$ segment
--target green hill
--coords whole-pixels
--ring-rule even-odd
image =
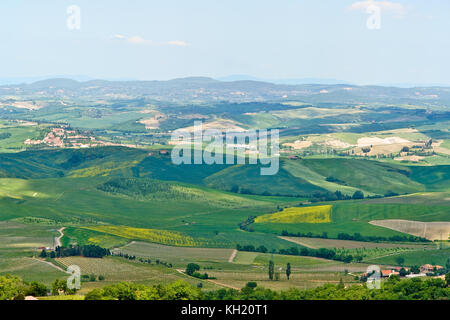
[[[412,193],[426,190],[424,186],[410,178],[411,172],[410,167],[393,165],[375,161],[354,159],[306,159],[301,161],[303,165],[325,177],[332,177],[340,181],[345,185],[354,187],[371,192],[379,194],[385,194],[388,190],[398,193]]]
[[[304,179],[295,177],[282,167],[277,174],[272,176],[261,176],[260,172],[261,166],[257,165],[236,165],[220,171],[208,177],[204,180],[205,184],[210,187],[226,190],[233,190],[245,193],[269,195],[298,196],[305,196],[310,195],[315,191],[322,192],[327,190],[310,183]]]
[[[116,147],[107,147],[103,148],[45,150],[8,154],[0,154],[0,177],[29,178],[47,178],[67,176],[78,177],[112,176],[131,177],[144,177],[160,180],[184,182],[222,190],[265,195],[310,196],[314,193],[333,192],[337,190],[350,195],[360,189],[367,195],[377,194],[382,195],[391,192],[402,194],[426,191],[447,191],[450,187],[450,166],[407,166],[369,160],[339,158],[290,160],[280,159],[280,170],[275,176],[260,176],[260,165],[174,165],[171,161],[170,155],[161,155],[156,151],[150,153],[144,150]]]

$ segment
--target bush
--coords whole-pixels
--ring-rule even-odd
[[[357,191],[353,194],[352,199],[364,199],[364,193],[361,191]]]
[[[43,284],[33,281],[30,285],[28,289],[26,290],[25,295],[29,296],[33,296],[37,297],[46,296],[48,291],[48,288]]]
[[[398,196],[399,194],[394,192],[390,190],[388,190],[386,194],[383,196],[387,197],[391,197]]]
[[[0,300],[10,300],[17,296],[21,294],[23,295],[23,285],[24,285],[21,279],[15,276],[7,275],[5,276],[0,276]]]
[[[192,276],[195,272],[200,270],[200,266],[197,264],[193,263],[189,263],[186,268],[186,274]]]

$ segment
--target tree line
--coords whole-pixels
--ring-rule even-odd
[[[445,279],[429,279],[423,280],[418,278],[408,279],[401,279],[397,276],[393,276],[382,282],[381,289],[377,290],[369,290],[365,284],[345,287],[342,283],[336,284],[327,284],[313,289],[301,290],[294,288],[284,291],[277,291],[258,287],[256,282],[249,282],[242,290],[228,289],[222,289],[214,291],[201,291],[199,287],[195,287],[181,280],[164,285],[149,286],[138,284],[123,282],[92,290],[85,295],[85,300],[450,300],[450,273],[447,273]],[[67,288],[66,280],[55,280],[51,288],[37,282],[28,283],[16,276],[0,276],[0,300],[22,300],[28,295],[36,296],[57,295],[61,293],[74,295],[74,291]]]
[[[353,285],[346,288],[343,283],[336,284],[328,284],[312,289],[302,290],[295,288],[283,291],[278,291],[258,287],[256,282],[249,282],[242,290],[228,289],[221,289],[213,291],[203,291],[182,281],[177,281],[167,285],[148,286],[129,283],[121,283],[105,287],[101,289],[94,289],[85,296],[85,300],[450,300],[449,275],[446,280],[434,279],[421,280],[417,278],[404,280],[394,276],[383,282],[380,290],[369,290],[366,285]]]
[[[291,247],[287,249],[278,249],[280,250],[273,249],[269,252],[276,254],[285,255],[302,256],[306,256],[315,257],[333,260],[340,261],[347,263],[354,261],[361,262],[364,256],[356,255],[355,256],[343,252],[339,253],[333,249],[322,248],[318,249],[311,249],[304,247],[300,248],[296,247]],[[256,252],[267,253],[268,249],[263,246],[256,247],[252,245],[241,245],[237,244],[236,249],[239,251]]]
[[[74,256],[80,256],[94,258],[101,258],[111,255],[110,250],[96,245],[71,245],[67,247],[62,247],[60,246],[56,247],[54,251],[48,251],[44,249],[41,252],[39,256],[42,258],[56,258]]]
[[[336,238],[339,240],[349,240],[365,242],[432,242],[426,238],[409,235],[397,235],[389,237],[377,236],[365,236],[358,233],[354,233],[353,235],[346,233],[339,233]],[[298,233],[293,233],[286,230],[281,231],[281,236],[294,237],[320,238],[327,239],[334,239],[329,237],[327,232],[323,232],[322,234],[314,234],[310,232],[306,233],[296,232]]]

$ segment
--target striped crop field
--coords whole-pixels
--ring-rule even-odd
[[[123,226],[91,226],[89,227],[82,227],[85,229],[104,233],[132,240],[141,240],[156,243],[167,245],[185,247],[192,247],[199,246],[209,241],[189,236],[180,232],[163,230],[138,228]]]

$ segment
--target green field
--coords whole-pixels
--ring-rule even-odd
[[[329,248],[359,249],[384,248],[402,248],[421,249],[425,247],[433,247],[433,244],[400,243],[378,242],[369,242],[346,240],[329,239],[317,238],[295,237],[284,237],[282,238],[290,241],[312,249]]]
[[[67,246],[71,244],[88,245],[100,245],[103,247],[109,248],[121,246],[126,244],[130,241],[127,239],[104,233],[82,228],[69,227],[64,230],[64,235],[61,241],[63,246]]]
[[[17,123],[9,122],[4,122],[0,120],[0,153],[11,152],[15,152],[24,151],[27,147],[24,143],[26,139],[37,140],[42,139],[48,131],[48,127],[44,125],[45,126],[31,125],[21,125]]]
[[[311,232],[315,234],[327,232],[331,238],[342,232],[352,234],[357,232],[367,236],[393,236],[401,233],[367,224],[370,220],[399,219],[423,221],[447,221],[449,206],[446,193],[426,193],[422,196],[325,202],[320,205],[331,205],[331,222],[318,224],[302,223],[260,223],[252,225],[256,232],[239,231],[238,225],[252,216],[259,216],[304,203],[305,198],[253,195],[227,192],[211,188],[220,181],[220,189],[231,188],[233,181],[239,184],[238,189],[258,187],[261,194],[266,190],[275,190],[273,186],[280,187],[280,194],[299,192],[304,195],[315,191],[326,192],[322,187],[328,187],[335,192],[330,185],[315,186],[317,175],[309,182],[296,178],[287,171],[280,171],[280,176],[266,178],[259,176],[257,166],[236,166],[225,168],[221,166],[191,166],[187,171],[172,165],[167,158],[157,155],[149,156],[140,150],[120,148],[95,148],[87,150],[65,150],[24,152],[19,159],[17,154],[2,154],[0,158],[4,165],[0,172],[5,178],[0,179],[0,197],[1,221],[26,218],[49,219],[62,226],[83,226],[107,224],[150,229],[159,229],[180,232],[194,238],[207,239],[207,246],[232,248],[238,243],[264,245],[269,248],[279,248],[285,246],[286,242],[276,237],[284,230],[294,233],[301,232]],[[300,165],[319,174],[323,177],[332,176],[341,181],[355,184],[348,191],[359,189],[381,193],[389,190],[407,192],[427,189],[448,188],[447,166],[426,167],[390,165],[368,160],[328,159],[309,159],[301,161],[288,161],[288,167],[296,168]],[[124,244],[118,235],[110,234],[96,239],[78,230],[68,229],[68,234],[62,241],[83,243],[91,239],[108,247]],[[351,178],[346,172],[352,172]]]
[[[228,262],[231,256],[233,251],[232,249],[210,248],[186,248],[166,246],[153,243],[139,242],[133,242],[125,246],[114,250],[115,253],[120,252],[124,254],[134,255],[138,257],[147,257],[155,259],[160,259],[178,266],[183,266],[190,262],[199,262],[203,264],[212,263],[221,263]]]
[[[442,200],[449,194],[443,193],[436,195],[433,193],[426,193],[426,194],[380,199],[339,201],[332,204],[331,218],[331,222],[323,224],[307,223],[285,224],[287,223],[258,223],[254,225],[256,231],[265,232],[271,232],[280,234],[284,229],[290,233],[305,233],[322,234],[322,232],[327,232],[329,237],[336,238],[339,233],[347,233],[349,234],[360,233],[367,236],[380,236],[389,237],[401,234],[395,231],[371,225],[367,223],[373,220],[398,219],[429,222],[434,221],[448,221],[449,217],[450,203],[446,200]]]
[[[51,246],[57,229],[65,227],[62,245],[93,244],[112,249],[112,252],[138,256],[138,261],[130,261],[120,257],[93,259],[74,257],[57,259],[56,266],[79,264],[86,274],[102,275],[106,280],[83,283],[82,294],[92,289],[120,281],[131,281],[150,285],[184,279],[194,285],[201,282],[205,290],[227,287],[242,288],[249,280],[272,289],[311,288],[327,283],[339,283],[341,278],[348,285],[356,282],[347,272],[363,273],[369,264],[396,265],[396,257],[404,257],[406,265],[429,263],[446,264],[447,250],[433,250],[430,244],[341,242],[337,240],[304,238],[300,241],[290,241],[279,237],[283,231],[321,235],[326,231],[328,238],[335,238],[341,233],[388,237],[405,234],[369,224],[371,220],[400,219],[429,222],[436,221],[449,221],[449,166],[412,166],[369,160],[316,156],[298,160],[281,159],[279,175],[260,176],[260,166],[236,165],[174,166],[169,157],[158,154],[158,150],[149,151],[119,147],[40,150],[17,153],[0,153],[0,184],[0,274],[15,273],[27,281],[38,280],[48,285],[55,279],[68,277],[65,273],[41,260],[32,259],[39,253],[38,247]],[[361,263],[346,263],[309,257],[249,252],[238,252],[233,261],[228,262],[237,245],[265,246],[270,251],[295,247],[336,248],[337,252],[363,257]],[[320,197],[338,190],[348,197],[360,190],[367,196],[383,195],[392,191],[400,196],[355,200],[322,201]],[[199,264],[202,271],[216,278],[213,282],[189,277],[180,272],[191,262]],[[273,258],[280,281],[267,281],[267,265]],[[293,266],[292,280],[285,279],[284,271],[287,263]],[[152,264],[140,263],[139,258],[151,259]],[[171,264],[172,269],[160,264],[155,261]]]
[[[428,264],[444,266],[450,257],[450,249],[445,249],[441,250],[435,249],[437,250],[420,250],[402,253],[368,260],[368,262],[378,264],[397,265],[396,259],[400,257],[404,258],[404,265],[408,266]]]
[[[39,253],[38,248],[44,246],[52,246],[52,236],[56,233],[51,226],[28,225],[15,222],[6,222],[4,221],[0,223],[0,275],[9,274],[14,274],[19,276],[26,281],[39,281],[49,285],[53,280],[67,276],[64,273],[41,261],[34,260],[33,257]]]

